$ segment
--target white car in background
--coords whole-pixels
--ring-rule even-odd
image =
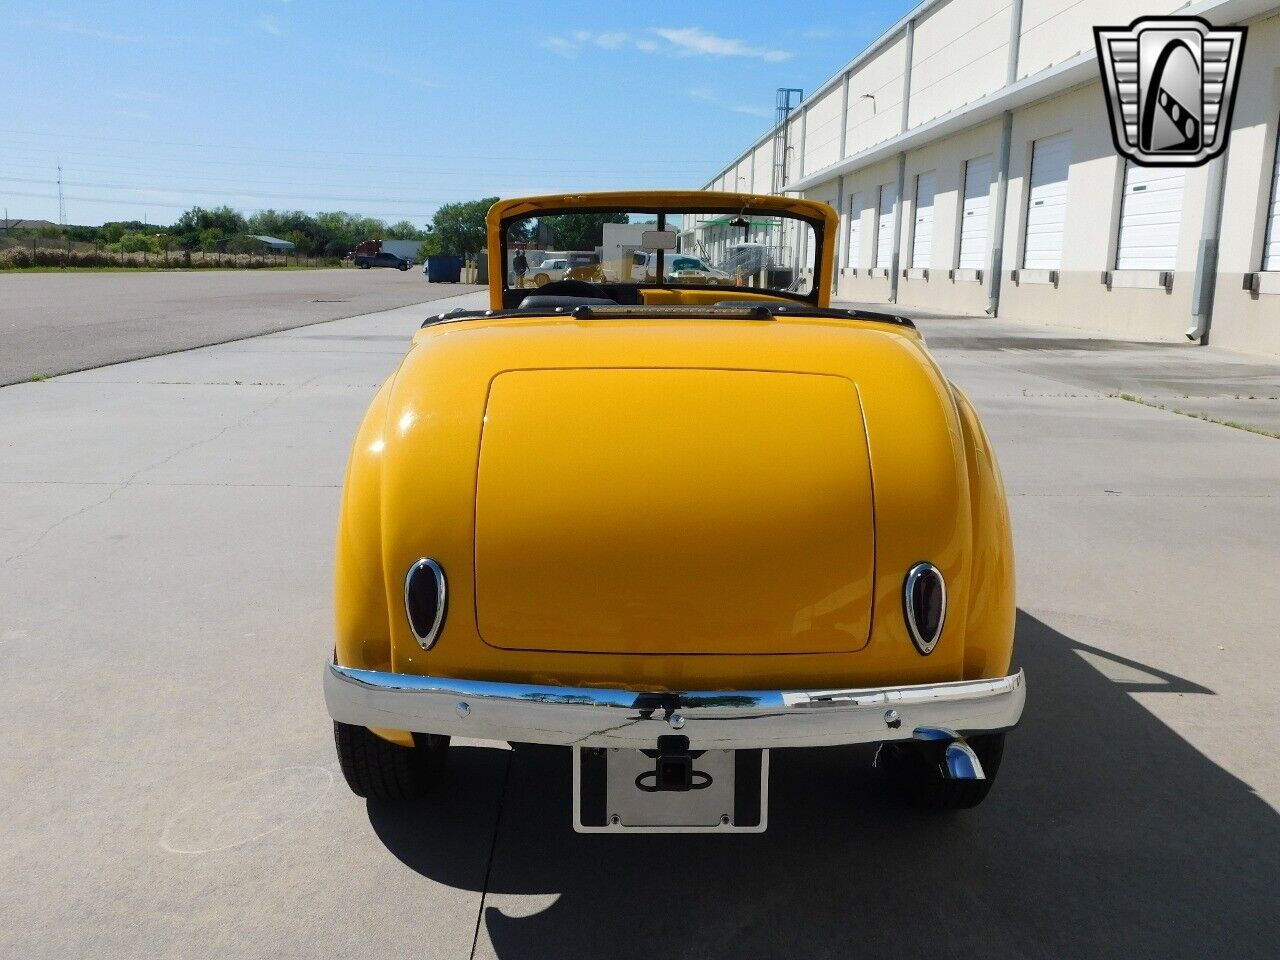
[[[569,261],[564,258],[550,258],[535,267],[530,267],[528,274],[535,286],[541,286],[553,281],[562,279],[569,268]]]
[[[663,268],[665,279],[696,283],[715,284],[732,284],[731,275],[712,267],[699,257],[688,254],[667,252],[664,258]],[[657,252],[647,252],[633,269],[633,278],[655,281],[657,274]]]

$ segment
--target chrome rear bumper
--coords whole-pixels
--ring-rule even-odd
[[[516,742],[591,747],[652,747],[659,735],[678,733],[688,737],[692,749],[782,748],[882,742],[917,738],[960,737],[1009,729],[1018,724],[1026,697],[1023,672],[1002,678],[894,687],[835,690],[642,693],[621,690],[543,686],[430,677],[364,670],[328,663],[323,684],[329,713],[335,720],[354,725]]]

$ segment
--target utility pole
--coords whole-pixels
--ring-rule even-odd
[[[63,192],[62,169],[59,159],[57,166],[57,184],[59,225],[64,228],[66,227],[66,212]]]

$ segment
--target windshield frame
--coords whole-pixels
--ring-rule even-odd
[[[564,214],[607,214],[620,212],[655,215],[658,230],[665,229],[667,214],[725,214],[749,217],[753,215],[791,219],[808,225],[813,232],[813,281],[808,292],[803,294],[769,288],[727,288],[722,285],[666,282],[664,263],[666,250],[656,250],[656,281],[628,283],[638,289],[680,289],[725,292],[734,291],[810,305],[816,307],[822,304],[822,289],[831,282],[824,259],[827,220],[817,216],[809,216],[792,209],[783,209],[781,204],[758,203],[767,199],[783,201],[791,198],[777,197],[765,198],[706,192],[696,198],[724,198],[723,202],[695,203],[683,196],[661,203],[634,202],[637,198],[620,196],[617,203],[581,205],[570,203],[558,207],[550,204],[501,216],[497,223],[499,264],[506,265],[508,258],[508,231],[512,223]],[[520,300],[534,291],[508,287],[505,267],[496,273],[490,265],[490,287],[500,291],[500,300],[495,298],[495,308],[509,307],[508,300]]]

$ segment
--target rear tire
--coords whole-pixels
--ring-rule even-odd
[[[967,737],[966,741],[981,762],[986,780],[949,780],[942,774],[941,761],[943,744],[909,741],[886,743],[881,746],[876,757],[876,766],[883,776],[888,789],[900,799],[922,809],[938,811],[948,811],[973,808],[983,801],[992,788],[1001,764],[1005,742],[1005,732]]]
[[[364,727],[334,722],[335,745],[341,770],[351,790],[358,796],[381,801],[401,801],[415,799],[424,795],[442,778],[449,740],[448,736],[414,734],[415,746],[411,748],[394,744],[374,734]]]
[[[550,278],[548,274],[540,273],[534,276],[533,280],[535,287],[540,287],[550,282]]]

